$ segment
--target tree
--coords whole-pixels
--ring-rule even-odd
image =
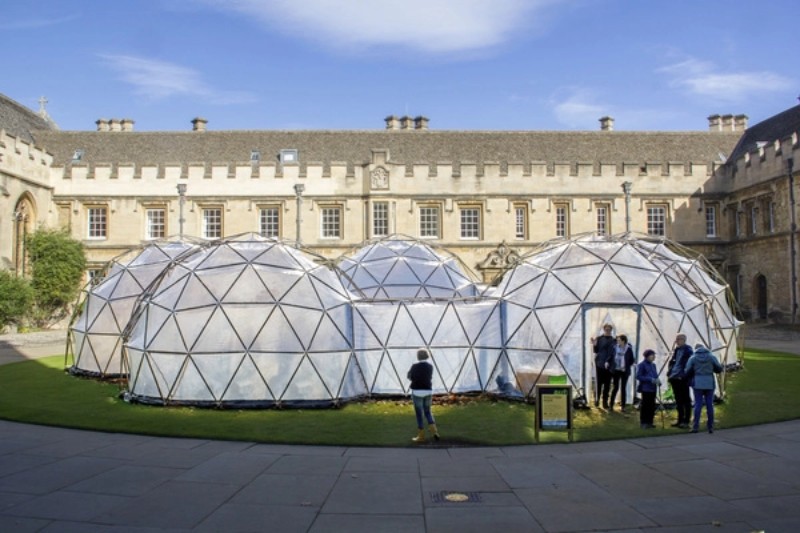
[[[0,271],[0,329],[10,324],[19,324],[29,312],[33,303],[34,291],[26,279],[15,276],[12,272],[7,271]]]
[[[80,289],[80,285],[86,266],[86,261],[81,243],[71,238],[65,230],[40,229],[28,236],[26,246],[30,260],[32,278],[31,283],[34,293],[34,321],[40,325],[46,325],[66,316]]]

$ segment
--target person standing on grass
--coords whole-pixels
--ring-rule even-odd
[[[418,362],[412,365],[408,372],[407,377],[411,382],[410,387],[418,429],[417,437],[411,438],[413,442],[420,443],[425,442],[425,433],[423,416],[427,421],[429,430],[435,441],[440,438],[431,410],[432,398],[432,387],[433,367],[429,360],[430,355],[427,349],[422,348],[417,351],[417,358]]]
[[[703,344],[699,343],[695,345],[694,353],[689,359],[686,365],[686,374],[692,377],[692,386],[694,394],[694,417],[691,432],[696,434],[699,429],[699,424],[703,406],[706,405],[707,423],[707,429],[709,433],[713,433],[714,427],[714,411],[715,373],[723,372],[723,367],[714,355]]]
[[[611,370],[613,386],[611,393],[609,410],[613,411],[617,393],[621,390],[620,401],[621,411],[624,412],[626,407],[627,393],[627,385],[631,368],[635,361],[633,349],[629,343],[626,335],[621,334],[617,336],[617,343],[615,349],[615,356],[612,361]]]
[[[612,334],[613,326],[607,323],[603,325],[603,336],[590,338],[593,348],[596,375],[595,396],[595,407],[599,407],[601,398],[603,406],[607,410],[611,383],[611,372],[610,368],[615,354],[616,341]]]
[[[656,397],[660,381],[657,367],[654,362],[655,358],[655,352],[651,349],[646,349],[643,354],[643,361],[637,366],[636,378],[638,382],[637,390],[641,393],[640,420],[640,425],[642,429],[652,429],[656,427],[653,423],[655,414]]]
[[[675,399],[678,420],[671,426],[683,429],[688,429],[691,419],[691,415],[692,407],[689,389],[690,389],[689,381],[686,377],[685,369],[689,359],[693,354],[693,350],[691,346],[686,343],[686,335],[683,333],[678,333],[675,340],[675,346],[672,357],[668,364],[668,379],[673,391]]]

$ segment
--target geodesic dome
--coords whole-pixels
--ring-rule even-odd
[[[67,357],[72,356],[73,365],[69,368],[70,373],[103,377],[116,377],[127,374],[121,355],[122,345],[122,334],[130,319],[137,300],[158,275],[182,254],[197,246],[193,241],[172,239],[152,242],[143,247],[132,249],[112,259],[104,269],[108,273],[98,282],[87,285],[81,295],[81,303],[75,308],[80,312],[73,317],[70,327]]]
[[[449,298],[470,297],[478,294],[473,275],[469,270],[456,256],[442,249],[434,249],[430,244],[411,237],[400,235],[393,235],[365,242],[350,255],[340,258],[339,267],[346,276],[343,280],[348,289],[357,289],[368,299],[439,298]]]
[[[704,343],[724,364],[736,361],[738,322],[728,302],[728,288],[702,259],[682,255],[688,251],[674,243],[642,236],[638,238],[626,234],[611,238],[592,235],[580,236],[570,240],[547,243],[505,274],[495,292],[504,306],[503,342],[510,366],[523,393],[528,395],[534,384],[554,375],[564,375],[575,388],[586,393],[592,390],[594,371],[590,338],[602,334],[602,324],[609,323],[614,326],[614,334],[626,334],[638,357],[646,348],[656,350],[658,367],[663,368],[671,354],[677,332],[686,332],[689,344]],[[724,393],[724,383],[720,383],[720,391]]]
[[[248,234],[207,245],[184,257],[165,271],[142,299],[128,330],[125,347],[130,369],[128,395],[131,400],[159,404],[236,405],[327,404],[366,393],[354,356],[349,325],[351,321],[350,296],[335,272],[324,264],[324,259],[299,250],[284,242]]]

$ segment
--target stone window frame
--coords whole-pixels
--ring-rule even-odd
[[[373,237],[385,237],[391,234],[390,201],[380,200],[371,201],[370,218],[370,235]],[[384,231],[380,232],[376,230],[379,222],[385,229]],[[379,217],[378,208],[383,211]]]
[[[319,231],[320,239],[325,240],[340,240],[344,238],[344,208],[342,204],[334,203],[325,203],[319,205]],[[330,217],[335,214],[335,220]]]
[[[441,202],[425,202],[417,204],[418,220],[418,233],[420,239],[431,239],[429,240],[441,239],[442,233],[442,217],[443,207]],[[432,218],[423,219],[423,211],[429,211],[435,216]],[[427,222],[429,227],[435,230],[434,232],[423,231],[424,227],[423,224]]]
[[[704,203],[704,209],[703,209],[705,220],[705,234],[706,238],[719,238],[719,219],[718,221],[719,204],[715,202],[710,202],[708,203]]]
[[[646,234],[657,237],[667,237],[669,228],[669,204],[666,202],[648,202],[645,209],[646,217]],[[655,218],[655,210],[660,210],[661,212],[660,221]],[[659,224],[661,229],[657,232]]]
[[[514,216],[515,238],[517,240],[528,240],[528,208],[527,204],[519,203],[513,203]]]
[[[596,223],[596,233],[599,235],[609,236],[612,234],[611,223],[611,210],[612,206],[610,202],[594,202],[594,209],[596,213],[595,219]],[[601,223],[605,229],[601,231]]]
[[[166,238],[168,234],[168,210],[166,205],[162,204],[144,205],[144,240],[154,240]],[[151,233],[152,223],[151,225],[150,213],[161,211],[161,235],[154,235]]]
[[[278,204],[257,204],[258,220],[258,232],[262,237],[273,238],[280,238],[282,233],[283,227],[282,206]],[[275,234],[267,234],[266,230],[270,224],[274,224],[275,228]],[[265,217],[267,211],[274,211],[274,220],[270,220],[269,217]]]
[[[570,234],[570,209],[571,207],[569,202],[562,202],[554,201],[552,205],[555,212],[555,233],[557,238],[569,238]]]
[[[94,203],[85,205],[86,211],[86,236],[87,240],[107,240],[110,232],[110,210],[108,204],[102,203]],[[102,221],[94,221],[95,216],[99,215],[102,210]],[[101,235],[99,230],[102,230]]]
[[[483,236],[483,205],[471,202],[458,203],[459,213],[459,240],[475,241],[482,240]],[[466,220],[464,216],[470,217]],[[465,230],[467,230],[467,234],[465,236]],[[471,212],[474,216],[469,215]]]
[[[224,210],[224,206],[217,204],[199,205],[200,210],[201,224],[201,237],[207,239],[220,239],[224,234],[224,225],[225,221]],[[209,233],[209,220],[208,215],[213,211],[218,211],[218,219],[215,223],[218,227],[218,235],[214,236]]]

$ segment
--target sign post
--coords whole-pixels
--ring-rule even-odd
[[[572,385],[536,384],[536,409],[535,432],[535,441],[539,442],[539,431],[567,430],[569,441],[573,442],[573,420]]]

